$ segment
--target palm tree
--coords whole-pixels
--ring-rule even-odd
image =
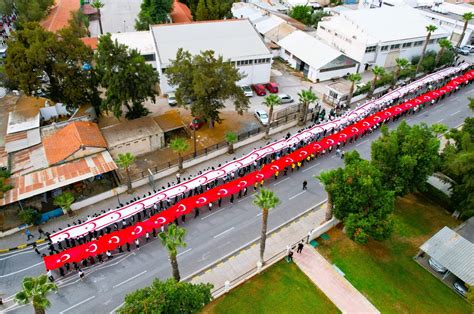
[[[360,73],[353,73],[351,74],[349,74],[348,79],[351,83],[351,85],[347,102],[347,105],[350,106],[354,91],[355,85],[356,83],[360,82],[362,78]]]
[[[300,111],[301,115],[301,116],[298,123],[300,125],[305,125],[307,120],[307,114],[309,109],[309,105],[317,101],[319,99],[318,98],[312,90],[313,89],[309,89],[307,90],[302,90],[298,93],[299,101],[302,106],[302,110]]]
[[[427,34],[426,38],[419,61],[418,62],[414,75],[416,76],[416,75],[419,71],[426,52],[427,44],[428,46],[431,36],[432,32],[436,31],[437,30],[437,26],[433,25],[428,25],[427,27],[426,25]]]
[[[132,187],[130,174],[129,169],[130,165],[134,163],[136,159],[134,155],[128,152],[124,154],[119,154],[117,159],[115,161],[120,168],[125,169],[127,177],[127,189],[128,193],[132,193]]]
[[[450,49],[452,48],[452,44],[451,41],[445,38],[443,38],[439,40],[438,44],[440,47],[441,48],[436,56],[435,62],[435,66],[437,66],[438,65],[440,60],[446,49]]]
[[[281,101],[277,94],[271,94],[267,96],[266,96],[263,103],[265,105],[270,108],[269,109],[268,122],[265,135],[265,139],[268,139],[269,137],[270,128],[272,120],[274,106],[282,104],[281,103]]]
[[[183,153],[189,149],[189,145],[184,138],[177,137],[179,138],[175,138],[170,142],[170,146],[173,151],[178,154],[178,162],[179,172],[182,173],[183,171],[183,162],[182,153]]]
[[[98,14],[98,18],[100,30],[100,34],[102,35],[103,33],[103,29],[101,19],[101,13],[100,9],[104,7],[104,3],[100,0],[94,0],[94,1],[90,3],[91,7],[96,9]]]
[[[54,205],[60,206],[63,210],[66,213],[70,216],[74,215],[72,209],[71,211],[71,206],[75,199],[72,193],[70,192],[63,192],[63,193],[55,197],[53,201]]]
[[[472,20],[474,17],[474,13],[472,12],[466,12],[468,13],[464,13],[463,16],[464,24],[462,33],[460,38],[457,44],[457,47],[460,47],[463,39],[464,38],[467,27],[471,19]]]
[[[396,68],[397,68],[394,74],[394,78],[393,81],[392,86],[396,85],[400,76],[401,71],[402,71],[406,69],[410,66],[410,61],[404,58],[396,58]]]
[[[159,237],[163,245],[167,250],[169,254],[172,270],[173,276],[176,281],[180,281],[180,276],[177,259],[177,247],[186,247],[186,243],[184,242],[184,238],[186,234],[186,229],[179,227],[174,224],[170,224],[167,230],[164,232],[159,233]]]
[[[47,298],[47,294],[52,291],[58,290],[56,284],[49,282],[47,276],[44,274],[37,277],[24,277],[22,284],[22,290],[18,292],[15,296],[16,301],[21,304],[27,304],[32,302],[35,314],[45,314],[45,309],[49,307],[51,303]]]
[[[268,216],[269,210],[277,206],[280,201],[273,191],[268,189],[262,188],[258,194],[255,197],[253,204],[262,209],[262,224],[260,244],[260,261],[263,266],[264,262],[264,255],[266,239],[267,228],[268,220]]]
[[[229,146],[229,154],[233,154],[234,152],[234,148],[233,144],[237,142],[238,138],[238,136],[233,132],[227,132],[225,135],[225,139]]]
[[[372,96],[376,86],[376,83],[377,79],[385,73],[385,69],[383,67],[375,65],[372,69],[374,76],[369,94],[369,96]]]
[[[332,191],[331,185],[332,185],[333,176],[328,172],[323,172],[318,176],[314,177],[320,180],[324,185],[328,196],[326,204],[327,206],[325,216],[326,221],[329,221],[333,216],[333,208],[332,193],[329,191]]]

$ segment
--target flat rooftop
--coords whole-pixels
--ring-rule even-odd
[[[117,33],[111,34],[112,41],[118,40],[116,41],[127,46],[131,49],[135,49],[139,51],[143,55],[154,54],[155,50],[152,36],[150,31],[134,31],[136,32],[131,32]]]

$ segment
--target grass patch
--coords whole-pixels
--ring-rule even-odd
[[[204,308],[203,313],[239,313],[294,313],[339,313],[338,309],[331,302],[309,279],[294,263],[287,263],[284,259],[268,269],[261,274],[256,276],[239,287],[232,290],[227,294],[215,300]]]
[[[395,230],[390,239],[383,242],[370,241],[365,247],[356,244],[345,236],[340,229],[334,229],[329,232],[331,240],[323,241],[319,247],[319,251],[346,274],[346,278],[362,293],[383,313],[472,313],[472,307],[436,278],[416,263],[413,258],[418,251],[418,247],[441,228],[446,225],[450,227],[458,225],[459,221],[454,220],[445,209],[439,206],[424,195],[411,195],[397,200],[395,214]]]

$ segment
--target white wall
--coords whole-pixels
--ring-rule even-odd
[[[109,147],[108,149],[110,153],[114,159],[118,157],[118,154],[122,154],[130,152],[137,156],[145,154],[156,150],[160,148],[164,147],[164,136],[163,132],[158,134],[155,134],[150,137],[150,136],[143,137],[130,142],[117,145],[113,147]]]
[[[356,73],[357,71],[357,64],[351,68],[347,68],[333,71],[329,71],[325,72],[315,71],[314,75],[315,79],[309,78],[311,80],[316,83],[316,79],[319,79],[319,81],[324,81],[329,80],[333,78],[340,78],[344,76],[349,73],[349,74]],[[312,70],[312,68],[311,67],[309,74],[311,74]]]

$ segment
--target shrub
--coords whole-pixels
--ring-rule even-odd
[[[19,216],[21,220],[25,223],[30,225],[33,224],[37,225],[40,221],[41,214],[35,209],[31,207],[23,209],[19,212]]]

